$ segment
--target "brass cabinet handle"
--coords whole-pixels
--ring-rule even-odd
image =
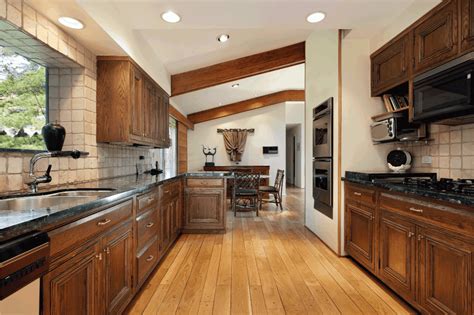
[[[104,249],[104,251],[106,254],[110,254],[110,248],[108,247]]]
[[[358,192],[354,192],[353,194],[357,196],[361,196],[362,194]]]
[[[171,191],[168,190],[165,190],[164,193],[167,194]]]
[[[102,260],[102,253],[97,254],[95,257],[97,258],[95,259]]]
[[[425,237],[423,235],[418,235],[418,241],[420,241]]]
[[[149,262],[153,260],[154,258],[154,256],[153,255],[149,255],[146,259],[147,262]]]
[[[371,214],[369,217],[369,220],[373,220],[374,218],[373,214],[372,216]]]
[[[148,197],[148,202],[150,203],[154,201],[155,199],[152,197]]]
[[[409,239],[410,238],[414,236],[414,233],[410,231],[408,234]]]
[[[100,226],[104,226],[110,223],[112,221],[109,219],[105,219],[103,220],[98,222],[97,225]]]
[[[151,222],[147,224],[146,227],[146,228],[150,228],[154,226],[154,222]]]
[[[412,207],[410,207],[409,210],[413,212],[422,213],[423,213],[423,209],[419,209]]]

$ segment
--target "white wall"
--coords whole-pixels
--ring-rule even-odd
[[[330,97],[334,97],[334,103],[336,108],[338,103],[338,30],[319,30],[313,32],[306,41],[306,78],[305,97],[306,101],[305,112],[305,133],[306,137],[305,144],[305,161],[306,187],[312,187],[312,109]],[[312,189],[306,189],[305,196],[305,225],[317,235],[332,249],[337,252],[338,242],[337,232],[338,230],[338,222],[337,205],[334,206],[334,215],[332,220],[314,209],[313,204]],[[333,188],[333,197],[337,196],[337,181],[334,181]],[[335,111],[334,120],[334,127],[338,122],[337,111]],[[333,158],[336,162],[338,158],[338,152],[335,148]],[[334,128],[334,139],[338,139],[338,133],[337,128]],[[333,173],[337,175],[337,163],[334,163]],[[335,141],[335,147],[337,148],[337,142]]]
[[[215,161],[216,165],[233,165],[225,150],[224,142],[222,134],[217,133],[217,128],[254,128],[256,133],[248,135],[246,146],[240,165],[270,165],[270,183],[274,182],[277,169],[285,169],[285,151],[286,153],[285,134],[286,125],[285,118],[285,103],[279,104],[222,118],[202,123],[196,124],[195,129],[188,131],[188,169],[191,171],[202,170],[205,160],[202,150],[202,145],[213,147],[217,147],[217,153],[215,157]],[[279,154],[263,155],[262,146],[279,146]]]

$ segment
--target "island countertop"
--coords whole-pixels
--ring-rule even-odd
[[[148,175],[134,175],[86,182],[77,184],[63,185],[59,187],[53,187],[40,192],[39,194],[47,194],[52,192],[73,190],[76,189],[114,189],[104,193],[96,197],[90,197],[78,200],[76,199],[47,208],[16,211],[14,210],[0,210],[0,243],[34,231],[47,231],[66,223],[82,217],[90,215],[101,210],[101,207],[105,206],[147,191],[169,181],[185,177],[194,178],[227,178],[231,176],[231,173],[225,172],[191,172],[174,176],[162,174],[156,176]],[[23,197],[30,194],[5,194],[0,196],[1,200],[19,197]]]

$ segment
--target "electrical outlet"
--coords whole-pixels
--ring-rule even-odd
[[[432,164],[432,156],[422,156],[422,164]]]

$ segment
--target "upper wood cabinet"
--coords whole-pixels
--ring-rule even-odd
[[[461,43],[461,52],[468,52],[474,50],[474,0],[459,0],[461,9],[460,16]]]
[[[410,39],[409,34],[406,34],[389,45],[374,53],[371,57],[371,81],[372,95],[375,96],[382,91],[398,85],[408,80],[409,75],[411,50]]]
[[[97,141],[107,143],[136,144],[162,148],[170,147],[169,133],[169,95],[129,58],[125,57],[98,57],[97,68]]]
[[[414,72],[418,73],[441,64],[456,56],[459,51],[458,47],[459,43],[458,28],[458,0],[445,0],[442,4],[437,7],[415,27],[413,31],[414,41]]]

